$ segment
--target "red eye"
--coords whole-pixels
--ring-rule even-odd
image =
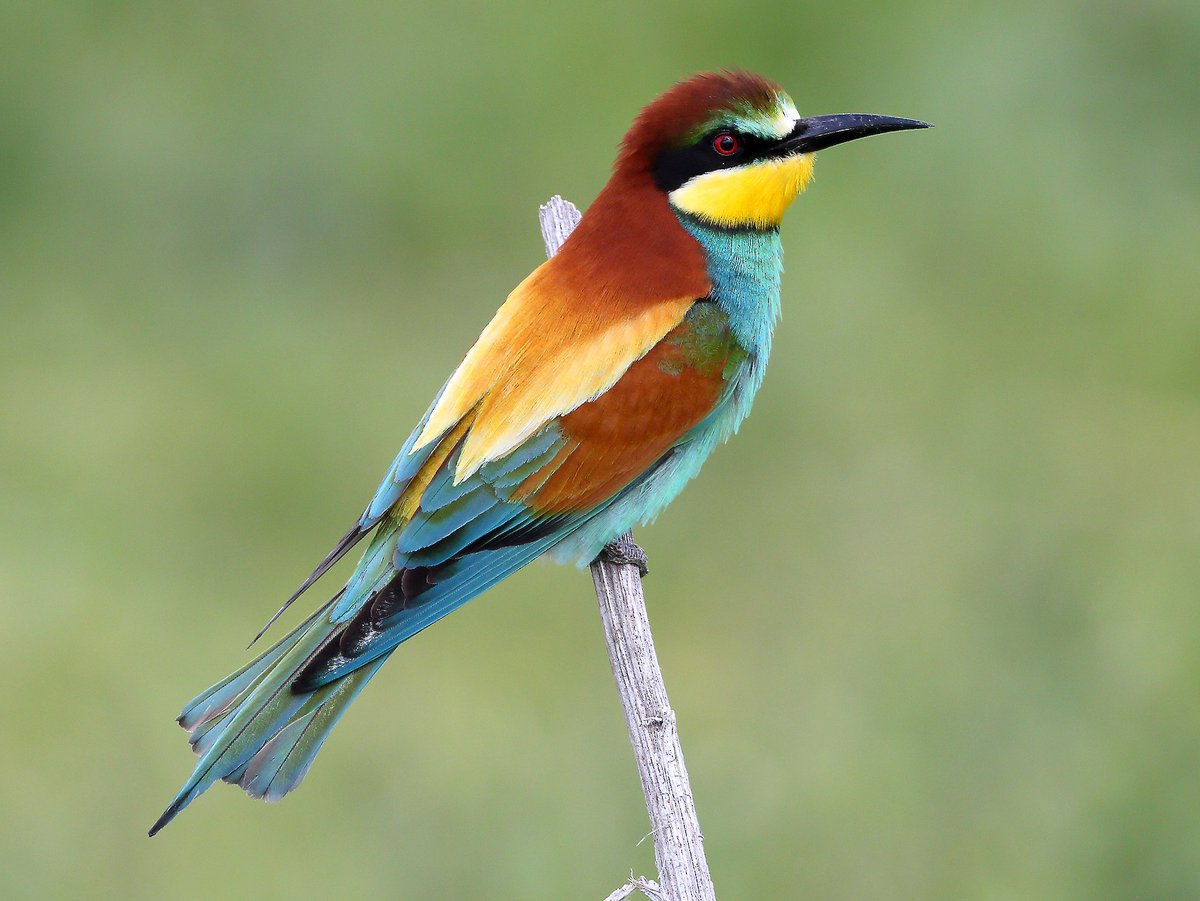
[[[740,141],[732,134],[724,133],[718,135],[713,139],[712,146],[715,152],[723,156],[730,156],[737,152],[741,146]]]

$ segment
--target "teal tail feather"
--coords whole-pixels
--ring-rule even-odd
[[[578,515],[539,516],[507,496],[545,461],[555,459],[564,441],[555,427],[530,445],[488,465],[459,486],[452,482],[459,450],[439,461],[437,474],[425,485],[418,510],[406,519],[391,519],[378,529],[345,588],[260,657],[191,700],[179,717],[199,758],[192,775],[149,833],[155,834],[218,779],[238,785],[253,797],[276,802],[300,783],[331,729],[357,695],[399,645],[533,560],[604,508],[604,504]],[[283,608],[380,523],[373,504]],[[384,487],[411,477],[418,463],[402,455],[403,465]]]
[[[263,655],[190,701],[177,721],[190,732],[190,743],[200,759],[186,784],[148,833],[153,836],[218,779],[240,786],[251,796],[275,802],[299,785],[324,741],[345,710],[386,659],[386,655],[315,691],[293,692],[292,683],[339,626],[330,622],[330,610],[340,597],[340,593]]]

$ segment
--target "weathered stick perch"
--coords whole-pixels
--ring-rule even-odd
[[[645,879],[634,879],[608,897],[621,900],[638,890],[655,901],[715,901],[715,892],[703,848],[703,842],[673,713],[657,659],[640,580],[646,572],[646,557],[628,532],[610,544],[591,565],[610,660],[631,741],[652,829],[659,880],[657,885]],[[540,222],[548,256],[555,254],[582,216],[575,206],[557,196],[540,208]]]

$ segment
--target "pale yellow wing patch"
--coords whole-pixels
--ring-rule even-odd
[[[469,477],[484,463],[504,456],[553,418],[568,412],[610,388],[633,363],[647,352],[680,321],[696,297],[677,298],[645,305],[635,313],[613,314],[623,306],[600,290],[565,290],[550,273],[549,262],[536,270],[512,292],[451,378],[413,448],[418,450],[461,421],[470,410],[476,409],[456,466],[455,483]]]
[[[395,520],[407,523],[415,514],[419,506],[421,498],[436,474],[470,427],[474,419],[473,411],[468,411],[444,437],[412,479],[392,509],[392,515]]]

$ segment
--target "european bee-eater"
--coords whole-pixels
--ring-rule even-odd
[[[193,774],[150,832],[151,836],[218,778],[239,785],[253,797],[278,800],[299,784],[331,729],[362,688],[400,644],[542,554],[586,564],[625,529],[652,521],[746,416],[763,378],[779,308],[782,249],[778,232],[783,213],[811,179],[814,151],[880,132],[927,127],[915,120],[860,114],[802,117],[780,87],[758,75],[740,71],[702,74],[676,85],[643,109],[623,140],[610,179],[556,256],[539,266],[510,294],[411,434],[361,516],[289,601],[289,605],[353,547],[369,536],[367,549],[347,584],[268,652],[190,701],[179,718],[199,759]]]

